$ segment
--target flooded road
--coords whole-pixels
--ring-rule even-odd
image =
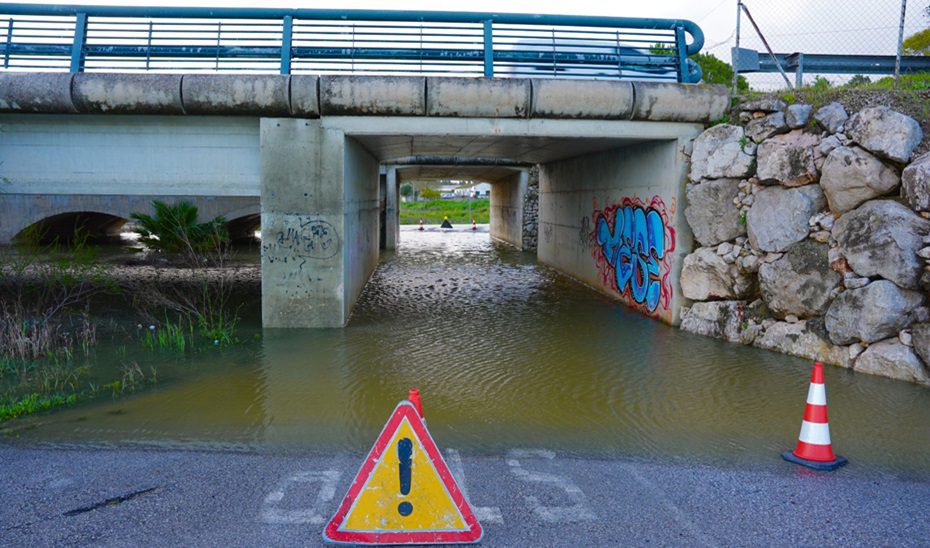
[[[604,296],[536,262],[534,256],[492,241],[486,233],[404,231],[398,252],[384,256],[345,330],[259,330],[257,310],[249,309],[241,344],[226,349],[165,356],[138,348],[118,350],[145,370],[157,366],[158,382],[130,396],[97,401],[16,422],[17,434],[25,442],[138,444],[143,445],[293,450],[309,452],[366,451],[396,403],[412,386],[420,389],[431,431],[441,446],[472,454],[502,452],[515,447],[547,448],[574,455],[682,458],[714,463],[772,460],[796,444],[812,365],[808,361],[692,335],[643,317]],[[826,380],[833,447],[857,466],[916,472],[930,470],[930,389],[828,367]],[[103,361],[118,351],[103,344],[97,352]]]

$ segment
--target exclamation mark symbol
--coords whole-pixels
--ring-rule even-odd
[[[408,438],[403,438],[398,441],[397,448],[399,464],[399,481],[401,494],[405,496],[410,494],[412,475],[412,452],[413,448],[412,441]],[[398,511],[401,516],[407,516],[411,514],[413,510],[413,505],[407,501],[403,501],[398,506]]]

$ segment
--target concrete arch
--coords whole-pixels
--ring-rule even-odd
[[[89,241],[100,241],[117,239],[123,226],[127,223],[128,219],[122,216],[98,211],[71,211],[49,215],[42,218],[25,226],[12,237],[13,241],[21,240],[29,233],[41,243],[60,242],[71,242],[80,234],[87,237]]]
[[[253,206],[249,206],[232,211],[223,215],[227,222],[226,226],[230,237],[234,241],[246,241],[254,239],[254,234],[261,224],[261,214],[260,207],[257,203]]]

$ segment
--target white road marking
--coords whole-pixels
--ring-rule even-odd
[[[263,522],[271,524],[323,524],[326,519],[321,512],[325,504],[335,497],[335,487],[341,473],[334,470],[324,471],[300,471],[283,480],[280,487],[269,493],[265,498],[260,518]],[[296,484],[301,484],[301,488],[305,489],[316,482],[320,484],[319,490],[315,499],[309,508],[285,509],[277,506],[285,497],[289,489]]]
[[[458,486],[465,498],[471,504],[464,472],[464,468],[460,454],[456,449],[447,449],[446,453],[448,457],[450,470]],[[476,506],[472,504],[472,509],[479,522],[502,524],[504,523],[501,511],[499,507],[486,507]]]
[[[555,460],[556,456],[554,452],[543,450],[524,450],[510,450],[506,462],[517,479],[527,482],[544,484],[560,489],[565,492],[567,500],[573,504],[562,506],[546,506],[536,496],[530,495],[523,496],[533,512],[542,520],[553,523],[570,523],[574,522],[596,520],[596,515],[588,508],[585,495],[573,482],[567,479],[553,474],[531,471],[523,468],[520,459],[537,458],[535,459]]]

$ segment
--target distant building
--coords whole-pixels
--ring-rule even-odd
[[[490,197],[491,189],[491,185],[488,183],[481,182],[483,183],[460,185],[454,190],[456,196],[461,197],[467,197],[470,195],[475,198],[484,197]]]

